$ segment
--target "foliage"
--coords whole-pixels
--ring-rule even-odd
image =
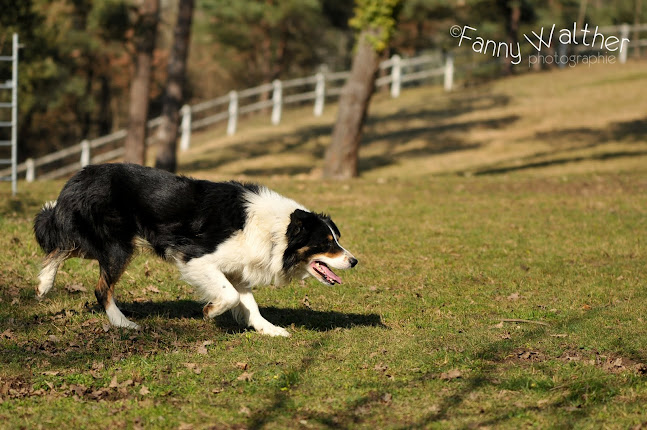
[[[114,0],[98,3],[94,8],[91,2],[58,0],[54,1],[28,0],[18,3],[19,7],[3,8],[11,13],[0,15],[0,40],[6,41],[11,32],[18,31],[23,47],[20,51],[20,66],[19,117],[21,158],[75,142],[83,138],[108,133],[123,113],[113,108],[114,100],[120,97],[125,87],[119,84],[128,81],[128,68],[130,60],[124,46],[129,26],[124,1]],[[3,43],[2,48],[6,53],[7,44]]]
[[[333,48],[326,40],[326,29],[330,27],[322,13],[321,4],[316,0],[291,0],[276,2],[270,2],[263,0],[242,1],[232,0],[199,0],[198,5],[209,18],[208,31],[214,43],[213,49],[214,55],[213,60],[222,64],[228,71],[230,76],[238,85],[253,86],[282,77],[293,75],[298,72],[304,73],[312,71]]]
[[[395,1],[360,0],[354,7],[358,13],[349,29],[348,22],[353,14],[353,2],[345,0],[266,1],[198,0],[189,59],[189,93],[195,101],[224,94],[231,89],[252,86],[275,79],[310,74],[323,62],[332,70],[348,69],[352,52],[353,31],[378,23],[374,42],[377,49],[407,55],[435,49],[456,49],[455,41],[448,33],[448,28],[455,24],[477,26],[480,36],[504,41],[510,1],[478,0],[411,0]],[[124,127],[127,119],[128,89],[132,70],[133,0],[0,0],[0,55],[8,55],[12,33],[17,30],[23,47],[20,51],[19,138],[21,159],[49,152]],[[520,34],[551,25],[570,26],[578,17],[582,2],[578,0],[518,0],[523,10]],[[610,1],[588,1],[584,16],[588,23],[601,25],[633,22],[636,0],[614,0]],[[156,51],[154,84],[151,93],[151,115],[158,115],[161,89],[165,80],[166,53],[164,42],[170,40],[174,20],[175,2],[167,2],[160,31],[161,50]],[[0,64],[0,81],[9,75],[8,63]],[[642,1],[642,18],[647,17],[647,1]],[[392,17],[400,9],[398,26]],[[391,43],[387,44],[384,38],[392,33]]]
[[[351,27],[361,32],[366,32],[368,41],[373,47],[375,51],[380,52],[384,51],[388,46],[391,38],[396,26],[398,13],[402,5],[402,0],[356,0],[355,14],[349,23]]]

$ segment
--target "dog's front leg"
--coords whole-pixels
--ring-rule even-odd
[[[274,325],[261,316],[258,306],[253,296],[251,289],[246,286],[237,286],[236,288],[240,297],[240,301],[238,305],[232,309],[232,314],[239,324],[253,328],[260,333],[271,336],[280,336],[289,337],[290,333],[285,329]]]
[[[223,273],[212,266],[207,260],[203,261],[200,257],[189,261],[188,263],[178,264],[183,279],[198,289],[199,293],[207,303],[203,309],[204,316],[208,318],[213,318],[237,306],[241,300],[238,292]]]

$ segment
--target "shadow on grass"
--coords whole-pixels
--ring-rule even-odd
[[[535,137],[549,144],[553,147],[550,151],[545,151],[518,159],[514,165],[495,165],[479,169],[473,172],[474,175],[507,174],[506,173],[528,169],[546,167],[586,161],[603,161],[618,158],[647,155],[647,150],[630,150],[612,151],[588,155],[576,155],[568,156],[569,152],[596,148],[609,142],[635,143],[644,142],[644,137],[647,133],[647,119],[612,123],[605,129],[584,128],[558,129],[546,132],[537,133]],[[536,160],[542,157],[551,157],[547,160]]]
[[[509,340],[498,340],[471,354],[470,362],[483,364],[474,366],[465,377],[452,381],[447,381],[446,394],[435,407],[433,411],[414,421],[399,423],[401,429],[426,429],[442,423],[453,418],[452,412],[461,406],[474,393],[486,387],[500,387],[500,366],[506,362],[506,358],[518,347],[547,336],[547,328],[539,327],[527,331],[513,342]],[[620,394],[620,390],[607,386],[604,376],[589,376],[584,380],[573,378],[560,386],[561,396],[550,403],[541,406],[533,404],[523,406],[511,405],[500,412],[488,415],[479,420],[477,414],[471,423],[462,423],[460,427],[471,428],[506,425],[509,420],[529,413],[559,414],[563,417],[560,422],[566,427],[574,426],[586,419],[597,406],[607,404]],[[400,378],[395,382],[387,382],[358,399],[347,403],[344,408],[325,413],[300,411],[298,415],[298,419],[315,422],[328,428],[347,428],[372,422],[372,410],[387,407],[392,397],[395,401],[395,391],[400,390],[406,391],[422,384],[431,379],[436,379],[439,375],[427,373],[417,378],[404,381]],[[277,417],[294,412],[290,406],[290,391],[276,389],[269,406],[255,411],[248,421],[249,428],[256,429],[262,428]],[[295,384],[302,383],[302,376],[315,359],[318,350],[328,342],[328,337],[314,343],[310,351],[303,359],[300,365],[293,368]],[[581,323],[585,320],[594,316],[597,311],[593,311],[584,316],[573,317],[555,326],[555,330]],[[646,358],[635,350],[631,357],[642,361]],[[546,392],[555,390],[552,386],[543,388]]]
[[[519,119],[515,114],[501,118],[479,119],[447,124],[441,122],[474,111],[485,111],[503,106],[511,102],[508,96],[485,92],[478,95],[454,95],[448,104],[436,108],[430,107],[427,101],[392,114],[382,115],[371,114],[367,120],[361,146],[368,147],[376,143],[385,145],[381,154],[373,157],[360,157],[360,171],[369,171],[373,169],[397,163],[399,159],[417,157],[471,149],[479,145],[465,141],[464,135],[474,129],[497,129],[505,127]],[[300,153],[319,160],[323,159],[324,153],[332,131],[332,125],[302,127],[292,132],[230,146],[210,149],[203,153],[201,159],[184,164],[182,168],[189,171],[212,170],[242,159],[250,160],[271,154],[279,156],[283,154]],[[272,175],[295,175],[309,172],[315,165],[291,165],[249,169],[240,172],[249,175],[267,176]],[[429,125],[410,127],[402,127],[401,122],[425,120]],[[417,148],[401,151],[402,145],[413,140],[422,142]]]
[[[274,325],[287,326],[292,325],[314,331],[326,331],[341,328],[350,328],[358,326],[366,326],[386,328],[378,314],[367,314],[347,313],[335,311],[320,311],[303,308],[292,308],[260,307],[261,314]],[[175,301],[148,302],[142,303],[120,303],[120,307],[127,316],[138,319],[156,316],[172,319],[203,319],[202,309],[203,305],[198,302],[190,300],[179,300]],[[229,331],[242,331],[247,329],[238,325],[231,316],[229,312],[216,318],[215,323],[220,327]]]

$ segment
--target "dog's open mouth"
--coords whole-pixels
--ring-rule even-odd
[[[342,284],[342,280],[324,263],[317,260],[315,260],[310,263],[311,273],[319,280],[323,283],[329,285]]]

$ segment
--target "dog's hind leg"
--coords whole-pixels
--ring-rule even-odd
[[[245,326],[254,328],[257,332],[271,336],[278,336],[289,337],[290,333],[285,329],[274,325],[261,316],[258,306],[253,296],[251,289],[244,285],[237,287],[240,297],[240,302],[236,307],[232,309],[232,314],[238,323]]]
[[[98,283],[95,289],[95,295],[100,305],[102,305],[112,326],[134,329],[139,329],[140,326],[126,318],[117,306],[113,298],[114,287],[124,270],[130,258],[131,252],[124,251],[112,256],[110,263],[100,262],[100,275]]]
[[[39,299],[43,298],[49,291],[53,287],[58,269],[59,267],[64,261],[72,256],[72,252],[68,250],[64,250],[56,249],[48,254],[43,261],[42,269],[39,274],[39,284],[36,290],[36,297]]]

